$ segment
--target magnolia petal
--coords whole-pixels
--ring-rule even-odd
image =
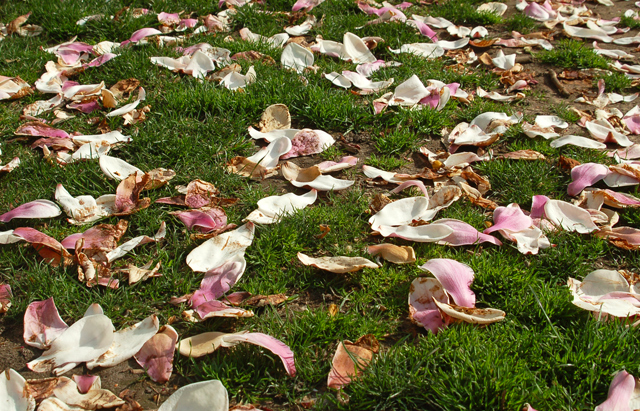
[[[429,330],[435,334],[441,328],[445,326],[441,316],[440,311],[434,301],[437,300],[445,303],[449,303],[449,298],[441,283],[436,278],[418,277],[411,284],[408,300],[409,308],[409,314],[411,321]]]
[[[210,380],[187,385],[178,389],[161,405],[158,411],[181,411],[185,410],[194,411],[229,411],[229,402],[227,390],[219,380]]]
[[[317,190],[310,190],[308,193],[298,196],[292,193],[288,193],[281,196],[272,196],[261,199],[257,202],[258,209],[247,216],[246,220],[264,224],[271,224],[279,221],[281,217],[294,214],[298,210],[302,209],[314,203],[317,198]]]
[[[93,389],[101,389],[101,380],[99,376],[87,375],[77,375],[73,374],[72,379],[77,385],[79,393],[85,394]]]
[[[201,283],[200,288],[194,292],[189,301],[193,307],[197,307],[207,302],[216,300],[228,292],[239,280],[242,276],[246,268],[246,262],[243,256],[237,255],[234,260],[228,261],[221,266],[207,272]]]
[[[607,125],[600,124],[598,119],[597,121],[587,121],[585,124],[586,129],[587,129],[592,137],[597,140],[603,142],[608,142],[615,143],[623,147],[627,147],[633,144],[624,134],[620,133],[613,128],[607,121],[603,122]]]
[[[363,369],[367,367],[378,348],[378,344],[374,337],[370,335],[365,335],[354,343],[347,340],[339,342],[338,347],[332,361],[331,371],[328,376],[327,383],[327,387],[335,389],[340,389],[349,384],[351,380],[361,374]]]
[[[94,409],[113,408],[125,404],[125,401],[121,399],[111,392],[107,390],[99,388],[90,389],[87,393],[83,394],[79,391],[79,388],[75,381],[66,377],[60,377],[57,384],[53,390],[53,395],[59,399],[64,403],[72,407],[77,406],[79,410]]]
[[[106,258],[109,263],[124,256],[130,251],[140,245],[143,245],[152,242],[156,242],[161,240],[165,238],[166,232],[166,226],[165,222],[161,222],[160,227],[154,236],[155,237],[141,236],[135,237],[119,246],[106,254]]]
[[[69,265],[71,255],[67,252],[63,245],[53,238],[32,228],[26,227],[21,227],[13,230],[13,235],[20,237],[31,244],[37,251],[42,258],[50,264],[57,266],[61,264],[64,265]]]
[[[26,380],[17,372],[10,368],[0,374],[0,404],[2,404],[2,408],[7,411],[31,411],[35,409],[36,403],[33,397],[31,397],[25,389]]]
[[[193,322],[197,322],[213,317],[251,317],[254,315],[252,311],[232,307],[220,301],[215,300],[205,302],[195,307],[195,311],[193,310],[183,312],[183,316],[189,321]],[[197,317],[193,316],[194,311],[197,315]]]
[[[27,307],[24,317],[24,327],[23,338],[26,344],[44,350],[48,349],[53,341],[57,338],[69,327],[61,318],[55,305],[53,297],[43,301],[34,301]]]
[[[379,91],[390,86],[395,80],[391,79],[384,81],[373,82],[361,74],[356,72],[348,71],[343,71],[342,76],[349,80],[354,86],[360,89],[364,90],[368,90]]]
[[[402,45],[400,49],[395,50],[390,48],[389,51],[397,54],[404,53],[408,53],[412,54],[429,59],[434,59],[443,56],[446,50],[440,45],[436,43],[413,43],[411,44],[406,44]]]
[[[223,209],[219,207],[203,207],[205,208],[169,213],[176,216],[190,229],[194,229],[202,233],[206,233],[226,227],[227,223],[227,216]]]
[[[156,315],[151,315],[141,322],[127,328],[120,330],[115,333],[113,342],[109,349],[99,357],[91,361],[87,361],[87,368],[90,370],[96,367],[111,367],[127,360],[139,351],[145,343],[155,335],[158,331],[159,323]]]
[[[151,338],[145,342],[141,349],[134,355],[135,360],[143,367],[152,380],[158,383],[164,383],[168,381],[171,375],[173,367],[173,360],[178,334],[170,325],[164,325],[160,331]]]
[[[395,183],[399,184],[407,180],[411,180],[413,177],[399,177],[398,173],[384,171],[368,165],[363,165],[362,169],[365,175],[369,178],[381,178],[388,182]]]
[[[144,174],[141,170],[125,161],[118,158],[105,155],[100,157],[99,163],[100,167],[104,174],[108,177],[116,180],[121,181],[130,175],[136,173]]]
[[[410,224],[411,222],[421,220],[426,213],[429,207],[429,198],[425,197],[410,197],[395,201],[387,205],[369,219],[372,230],[379,231],[381,226],[398,226]]]
[[[335,85],[336,86],[348,89],[352,86],[352,82],[345,76],[336,72],[330,72],[332,73],[324,74],[323,77],[325,78]]]
[[[444,225],[451,229],[451,234],[443,239],[438,241],[439,244],[454,246],[470,245],[488,242],[499,246],[503,244],[496,238],[490,235],[478,232],[474,227],[462,221],[454,219],[438,219],[431,224]]]
[[[415,227],[409,226],[391,227],[381,226],[380,228],[382,236],[397,237],[416,242],[437,242],[445,239],[453,233],[453,229],[443,224],[429,224]]]
[[[289,182],[296,187],[306,187],[320,191],[337,191],[345,189],[349,187],[356,182],[352,180],[347,180],[337,179],[331,176],[327,175],[320,175],[311,181],[305,182],[294,180]]]
[[[584,148],[603,149],[607,148],[606,144],[585,137],[573,135],[566,135],[555,140],[550,143],[550,146],[554,148],[558,148],[568,144],[573,145]]]
[[[0,221],[5,223],[10,221],[14,218],[51,218],[56,217],[61,214],[60,208],[54,203],[48,200],[37,200],[23,204],[4,214],[0,215]]]
[[[343,46],[340,57],[341,59],[350,61],[357,64],[370,63],[375,62],[377,59],[369,49],[362,39],[353,33],[348,32],[343,35]]]
[[[267,349],[276,355],[280,357],[289,376],[293,377],[296,375],[296,371],[294,359],[294,354],[288,346],[274,337],[261,333],[235,333],[231,334],[227,334],[223,338],[226,347],[237,345],[238,343],[245,342],[259,346]]]
[[[420,267],[422,270],[431,272],[440,283],[445,291],[450,294],[456,304],[460,306],[472,308],[475,306],[475,294],[469,288],[474,278],[474,272],[469,266],[450,259],[439,258],[437,259],[432,259]]]
[[[97,314],[82,318],[60,334],[50,345],[49,349],[43,353],[41,357],[26,364],[30,369],[36,372],[46,372],[52,370],[57,375],[69,371],[64,366],[71,363],[79,363],[93,360],[108,350],[114,340],[114,331],[112,322],[109,318],[101,314]]]
[[[293,69],[299,73],[301,73],[308,67],[312,66],[314,63],[314,57],[312,52],[296,43],[291,42],[287,45],[283,51],[281,57],[281,63],[283,67]]]
[[[335,273],[348,273],[358,271],[364,268],[372,268],[377,269],[379,266],[375,263],[365,258],[359,257],[348,257],[344,256],[332,257],[324,257],[314,258],[299,252],[297,253],[298,258],[303,265],[312,266],[327,271]]]
[[[517,204],[513,203],[505,207],[499,207],[495,209],[493,215],[494,225],[483,231],[486,234],[504,229],[512,231],[519,231],[527,229],[533,225],[533,221],[530,216],[525,215]]]
[[[414,249],[409,246],[399,246],[392,244],[380,244],[378,245],[372,245],[367,247],[367,252],[373,256],[379,256],[386,260],[395,264],[407,264],[416,262],[416,257]]]
[[[610,173],[608,167],[601,164],[593,163],[586,163],[575,167],[571,171],[572,183],[570,183],[567,189],[567,193],[572,196],[578,195],[584,188],[588,187],[605,178]]]
[[[83,224],[95,221],[115,212],[115,196],[102,196],[97,200],[90,196],[86,195],[84,196],[72,197],[66,189],[60,184],[58,184],[55,193],[55,199],[62,207],[65,212],[71,219],[72,224]]]
[[[630,403],[636,386],[636,379],[626,371],[622,370],[616,374],[611,383],[608,394],[607,400],[595,408],[595,411],[631,411]]]
[[[286,137],[279,137],[271,142],[266,148],[262,149],[252,156],[247,158],[248,161],[255,163],[268,169],[275,168],[278,164],[279,158],[292,150],[292,140]]]
[[[563,29],[565,33],[569,36],[573,37],[586,38],[594,39],[606,43],[611,43],[614,39],[607,34],[604,30],[597,28],[585,28],[567,25],[565,21],[563,24]]]
[[[10,285],[6,284],[0,284],[0,314],[7,312],[11,305],[11,298],[13,297]]]
[[[435,303],[442,312],[452,318],[455,319],[470,323],[483,325],[492,323],[503,320],[507,316],[505,312],[497,309],[489,308],[482,309],[480,308],[472,308],[462,307],[452,304],[447,304],[434,300]]]
[[[325,132],[320,130],[302,129],[296,133],[293,139],[291,139],[291,149],[279,158],[283,159],[287,159],[299,156],[316,154],[320,153],[334,144],[335,142],[332,136]]]
[[[255,224],[249,222],[235,230],[223,233],[206,241],[202,244],[191,251],[187,257],[187,263],[191,269],[197,272],[206,272],[221,266],[228,261],[230,261],[237,256],[244,256],[245,249],[250,246],[254,237]]]
[[[267,107],[263,113],[260,121],[258,125],[260,128],[260,132],[265,133],[275,130],[291,129],[291,118],[288,107],[283,104],[274,104]]]
[[[588,211],[566,202],[558,200],[548,200],[544,206],[545,217],[555,225],[567,231],[575,231],[582,234],[586,234],[598,230],[598,227],[594,224]]]
[[[409,79],[397,86],[391,99],[389,105],[413,106],[419,102],[424,98],[430,95],[430,93],[424,85],[416,75],[412,75]]]

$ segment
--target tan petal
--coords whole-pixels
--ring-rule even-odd
[[[265,133],[270,131],[284,129],[291,129],[291,118],[288,107],[283,104],[275,104],[268,107],[263,113],[258,126],[261,132]]]
[[[416,260],[415,252],[413,248],[409,246],[399,246],[391,244],[381,244],[377,245],[368,246],[368,252],[373,256],[380,255],[383,259],[396,264],[406,264],[415,262]]]
[[[310,257],[300,252],[297,255],[302,264],[315,267],[323,270],[335,273],[345,273],[358,271],[364,268],[378,268],[378,265],[367,259],[360,257],[348,257],[344,256],[332,257],[324,257],[316,258]]]
[[[471,308],[463,307],[452,304],[444,304],[434,299],[435,303],[441,311],[450,317],[455,319],[474,324],[488,324],[503,320],[507,314],[503,311],[491,308],[481,309],[483,308]]]

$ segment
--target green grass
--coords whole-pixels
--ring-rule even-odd
[[[526,34],[536,30],[538,27],[538,23],[533,19],[523,14],[517,13],[504,20],[504,26],[506,30],[512,31],[516,31],[522,34]]]
[[[167,238],[162,242],[144,245],[114,263],[114,267],[162,262],[161,276],[130,287],[122,277],[120,289],[88,288],[78,281],[76,267],[58,268],[43,263],[32,246],[0,245],[0,282],[10,284],[14,294],[10,310],[0,318],[3,336],[21,345],[24,311],[30,302],[54,297],[63,319],[70,324],[79,320],[90,303],[100,303],[118,330],[155,313],[163,325],[171,320],[182,338],[210,331],[234,332],[244,330],[267,333],[285,342],[295,352],[297,376],[288,378],[279,359],[266,350],[248,345],[222,349],[198,360],[175,356],[174,375],[163,394],[180,385],[214,378],[222,381],[234,403],[251,403],[262,409],[289,410],[311,407],[320,410],[489,409],[520,410],[526,401],[541,410],[591,409],[605,400],[612,376],[622,368],[640,377],[638,330],[621,321],[596,322],[590,314],[574,306],[566,286],[567,277],[581,278],[600,267],[640,270],[639,253],[618,249],[594,236],[561,232],[548,234],[554,246],[535,255],[521,255],[513,244],[452,247],[370,235],[368,206],[373,197],[395,187],[367,181],[359,168],[365,163],[388,171],[419,172],[424,165],[419,146],[438,147],[442,131],[489,111],[512,114],[521,110],[530,122],[541,108],[528,101],[544,102],[549,111],[574,124],[579,118],[569,108],[571,102],[552,102],[536,85],[523,102],[507,104],[476,98],[469,106],[452,98],[442,111],[388,107],[384,114],[374,115],[372,101],[384,93],[361,96],[332,86],[321,73],[355,69],[354,63],[316,54],[317,72],[301,76],[280,67],[281,49],[240,40],[236,31],[244,26],[265,37],[282,32],[284,26],[304,22],[303,13],[292,17],[263,13],[290,11],[293,1],[278,0],[239,8],[231,24],[234,32],[187,37],[182,47],[204,42],[236,52],[255,50],[274,58],[276,65],[239,61],[243,74],[253,63],[258,80],[240,93],[153,65],[150,56],[180,56],[177,50],[152,44],[121,49],[121,55],[101,67],[89,69],[71,79],[85,85],[104,81],[108,87],[125,78],[137,78],[145,89],[151,110],[146,121],[126,128],[121,118],[108,118],[109,125],[134,139],[110,152],[145,171],[160,167],[175,169],[177,177],[164,187],[144,193],[153,200],[178,194],[176,188],[197,178],[214,183],[224,198],[238,198],[237,204],[225,207],[229,222],[239,225],[263,197],[291,192],[303,194],[279,176],[259,183],[227,172],[224,164],[234,156],[255,154],[257,146],[246,129],[257,124],[265,107],[281,102],[290,108],[293,128],[321,129],[360,147],[358,166],[334,175],[357,181],[346,191],[319,193],[317,203],[272,225],[258,226],[253,244],[246,250],[247,270],[233,290],[265,295],[283,293],[289,298],[278,306],[256,308],[254,318],[215,318],[196,324],[180,319],[187,305],[171,306],[170,299],[196,291],[203,277],[186,266],[186,255],[200,244],[171,212],[179,208],[159,203],[126,218],[130,226],[123,240],[155,233],[162,220],[167,222]],[[79,42],[122,41],[141,28],[159,26],[154,13],[137,19],[127,11],[116,21],[107,18],[79,27],[74,22],[89,14],[114,14],[127,7],[205,16],[220,11],[216,4],[199,0],[132,0],[47,2],[32,0],[25,2],[4,2],[0,14],[3,24],[32,10],[28,23],[43,25],[44,33],[35,38],[8,37],[0,42],[0,76],[19,76],[32,85],[43,73],[45,63],[55,57],[41,50],[78,36]],[[385,39],[373,51],[376,58],[403,63],[374,73],[372,80],[395,79],[390,91],[415,74],[426,84],[430,79],[459,84],[464,91],[500,89],[499,76],[479,66],[454,67],[450,58],[431,60],[387,50],[409,43],[429,41],[414,29],[399,22],[365,25],[376,17],[365,15],[352,0],[324,1],[310,12],[324,23],[312,29],[307,37],[341,41],[346,31]],[[0,213],[34,199],[53,199],[56,184],[62,184],[73,196],[113,194],[118,184],[104,176],[97,161],[79,162],[62,167],[45,162],[40,150],[30,150],[28,142],[14,140],[23,106],[48,97],[37,93],[16,101],[0,101],[0,136],[2,164],[19,155],[21,167],[0,177]],[[514,125],[491,147],[496,153],[529,149],[545,154],[546,161],[496,160],[473,164],[474,171],[490,180],[493,189],[484,196],[503,206],[515,202],[528,211],[533,194],[569,201],[566,191],[571,175],[556,165],[560,154],[584,162],[612,163],[602,152],[571,147],[553,149],[544,138],[529,139]],[[451,258],[469,265],[476,272],[472,287],[480,307],[495,307],[508,313],[503,322],[483,327],[455,323],[434,336],[408,321],[407,297],[412,280],[425,273],[417,267],[432,258]],[[381,268],[336,275],[301,265],[296,253],[369,257],[365,247],[383,242],[414,247],[418,263],[399,266],[384,262]],[[486,25],[493,37],[506,30],[535,31],[539,25],[520,13],[506,19],[476,10],[482,0],[451,0],[427,6],[415,4],[406,14],[441,16],[467,26]],[[339,395],[325,386],[338,340],[354,340],[371,333],[381,342],[381,350],[368,369]],[[606,63],[580,41],[555,41],[556,50],[536,54],[540,60],[557,68],[606,67]],[[493,215],[463,197],[435,217],[461,219],[482,232]],[[89,228],[72,226],[62,217],[45,220],[14,220],[0,225],[0,232],[27,225],[58,239]],[[352,154],[353,148],[339,142],[320,155],[290,160],[304,167]],[[104,113],[81,114],[56,126],[66,131],[93,134],[100,132],[88,120]],[[605,77],[608,91],[626,91],[630,82],[615,72]],[[619,210],[621,225],[640,226],[639,209]],[[158,408],[150,400],[145,392],[146,408]],[[113,216],[100,222],[114,224],[119,220]],[[104,378],[106,388],[117,390],[109,379]],[[322,239],[322,224],[331,228]],[[638,195],[635,187],[619,189]],[[404,191],[401,196],[417,195],[417,191]],[[23,362],[12,365],[24,373]],[[40,116],[52,122],[52,112]],[[331,304],[339,309],[331,316]]]
[[[632,87],[632,80],[624,75],[623,73],[611,72],[612,73],[602,75],[597,77],[594,81],[594,86],[597,87],[597,82],[600,78],[605,80],[605,88],[607,92],[616,92],[620,93]]]
[[[572,68],[576,69],[597,68],[605,69],[608,68],[608,61],[605,57],[597,55],[592,49],[586,47],[583,42],[568,39],[558,41],[553,50],[544,50],[536,54],[536,58],[542,62],[547,64],[551,64],[563,68]]]
[[[632,29],[635,29],[640,28],[640,21],[636,20],[635,19],[631,17],[621,16],[620,23],[621,27],[628,27]]]

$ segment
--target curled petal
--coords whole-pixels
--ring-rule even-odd
[[[173,367],[173,359],[178,336],[177,332],[169,325],[165,325],[162,329],[144,344],[140,350],[134,357],[139,364],[144,368],[151,379],[156,382],[160,383],[164,383],[168,381],[171,375]]]
[[[56,217],[61,214],[60,208],[54,203],[48,200],[37,200],[23,204],[4,214],[0,215],[0,222],[8,222],[14,218],[51,218]]]
[[[469,266],[450,259],[432,259],[420,267],[424,271],[431,272],[437,280],[441,283],[444,290],[452,296],[455,303],[460,306],[472,308],[475,306],[475,294],[469,288],[474,278],[474,272]]]

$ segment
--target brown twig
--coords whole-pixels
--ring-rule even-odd
[[[568,97],[570,94],[567,90],[562,84],[558,78],[556,73],[552,70],[548,70],[548,74],[553,85],[558,89],[559,94],[564,97]]]

